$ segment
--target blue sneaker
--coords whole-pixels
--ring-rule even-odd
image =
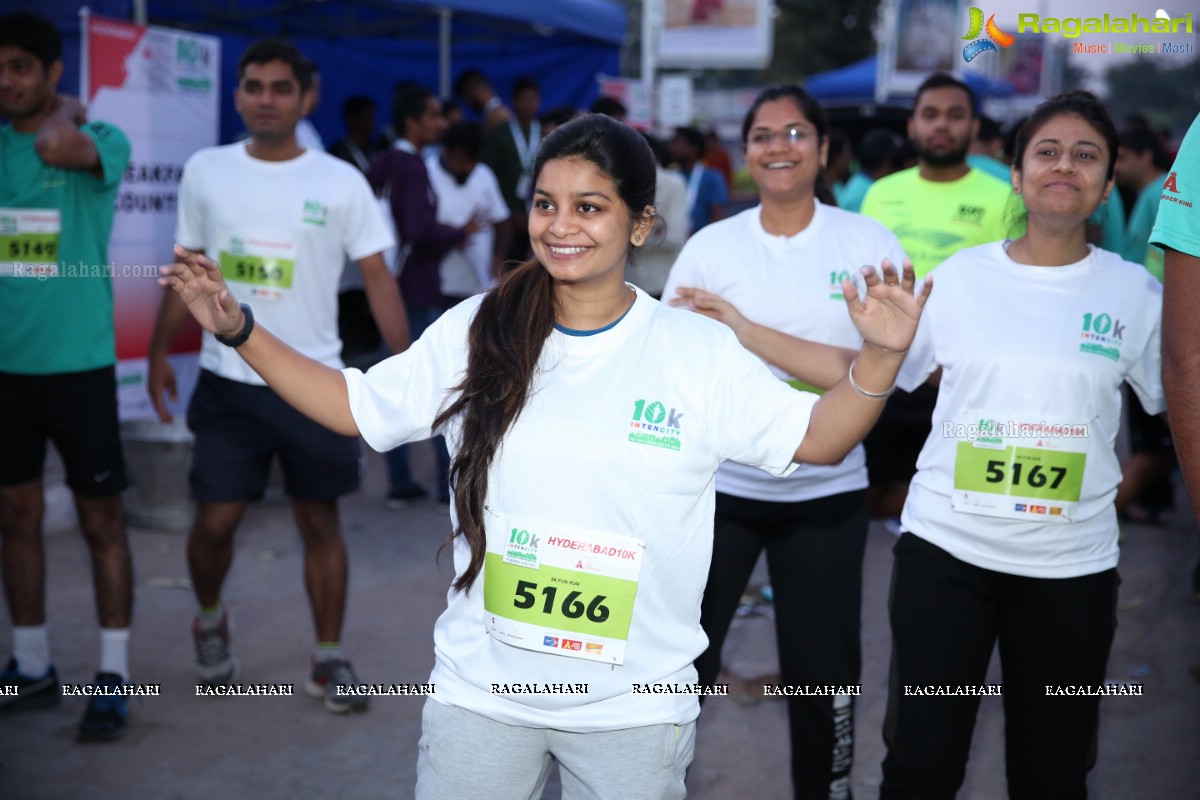
[[[53,707],[61,702],[61,688],[55,668],[51,665],[45,674],[37,679],[19,673],[15,658],[11,658],[0,677],[0,711],[18,711]]]
[[[125,696],[114,694],[94,694],[89,699],[88,705],[80,725],[78,737],[80,741],[111,741],[120,737],[123,731],[128,712],[127,702]],[[99,672],[93,684],[94,689],[111,691],[123,687],[123,681],[119,675],[106,672]]]

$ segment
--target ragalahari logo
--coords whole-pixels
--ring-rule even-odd
[[[969,7],[969,28],[967,34],[961,37],[962,40],[973,40],[963,48],[964,61],[969,62],[982,53],[988,51],[998,52],[997,45],[1003,48],[1011,46],[1015,40],[1015,36],[1004,31],[995,23],[994,14],[989,17],[984,26],[984,12],[979,7]],[[980,33],[986,30],[988,38],[980,39]]]

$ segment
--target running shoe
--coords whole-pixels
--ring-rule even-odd
[[[305,691],[312,697],[323,700],[324,708],[333,713],[347,713],[353,711],[365,711],[368,706],[369,697],[355,694],[339,695],[337,691],[338,686],[357,687],[360,683],[349,661],[341,658],[322,661],[313,661],[312,672]]]
[[[111,741],[120,737],[123,731],[128,712],[127,700],[124,696],[99,694],[91,696],[80,725],[78,737],[80,741]],[[123,682],[120,676],[114,673],[102,672],[97,674],[93,685],[99,688],[115,689],[122,686]]]
[[[0,710],[7,711],[29,710],[57,706],[61,701],[61,686],[55,669],[52,664],[43,676],[36,678],[29,677],[18,671],[15,658],[11,658],[0,677]]]
[[[229,613],[225,608],[218,624],[214,626],[202,626],[199,617],[194,619],[192,629],[196,655],[197,674],[201,682],[208,685],[219,685],[231,683],[237,671],[237,664],[230,651],[229,646],[231,638]]]
[[[390,510],[402,510],[428,498],[428,491],[416,484],[403,488],[394,488],[389,491],[385,501],[385,507]]]

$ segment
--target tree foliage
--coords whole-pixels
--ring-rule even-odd
[[[1163,56],[1144,57],[1110,69],[1105,74],[1110,114],[1119,127],[1128,114],[1143,114],[1153,125],[1170,127],[1176,134],[1181,134],[1195,118],[1200,101],[1200,60],[1194,59],[1183,63],[1167,61]]]
[[[770,66],[762,75],[765,83],[793,81],[822,72],[846,66],[874,54],[876,46],[873,30],[880,4],[878,0],[847,0],[832,4],[824,0],[776,0],[778,15],[775,20],[774,57]]]

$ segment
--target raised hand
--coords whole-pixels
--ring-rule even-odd
[[[887,258],[882,263],[883,279],[872,267],[863,267],[861,271],[867,288],[866,297],[861,298],[853,280],[843,280],[842,289],[851,319],[865,343],[888,353],[903,354],[909,347],[915,335],[922,310],[932,290],[932,280],[927,278],[920,293],[914,293],[916,280],[911,261],[905,260],[900,273]]]
[[[687,287],[677,287],[677,296],[667,301],[670,306],[688,309],[728,325],[741,339],[748,322],[738,309],[718,295],[702,289]]]
[[[194,317],[205,330],[218,335],[231,337],[240,332],[245,322],[245,316],[226,284],[217,264],[201,254],[192,252],[176,245],[174,251],[178,261],[160,268],[159,284],[176,291]]]

